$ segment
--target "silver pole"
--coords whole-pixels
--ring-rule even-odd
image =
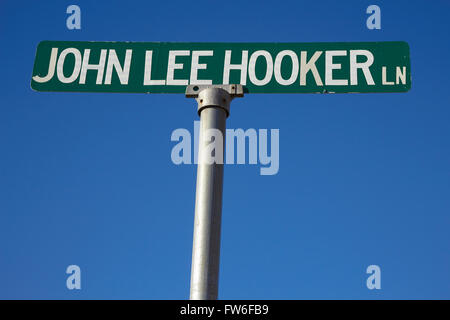
[[[191,274],[190,300],[215,300],[218,296],[218,287],[220,252],[223,176],[223,160],[225,140],[226,120],[229,114],[231,100],[237,96],[243,96],[243,89],[241,85],[220,85],[216,86],[187,86],[186,97],[195,97],[198,104],[198,113],[200,117],[200,126],[197,175],[193,244]],[[222,150],[214,150],[220,154],[217,162],[211,163],[212,156],[206,148],[211,142],[207,134],[208,130],[219,130],[222,136]],[[216,146],[221,147],[217,142]]]

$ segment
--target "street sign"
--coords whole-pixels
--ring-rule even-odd
[[[409,47],[406,42],[356,42],[316,43],[218,43],[144,42],[85,42],[63,41],[43,41],[38,44],[31,84],[32,89],[39,91],[147,93],[184,93],[188,85],[242,84],[246,93],[340,93],[407,92],[411,86]]]

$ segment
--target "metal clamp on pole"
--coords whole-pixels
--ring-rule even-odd
[[[187,86],[186,91],[186,97],[191,98],[195,98],[198,103],[198,111],[199,117],[203,108],[210,107],[220,107],[224,109],[229,117],[230,105],[231,100],[235,97],[244,97],[243,85],[229,84],[227,85],[191,85]]]
[[[226,119],[229,115],[231,100],[235,97],[243,97],[243,85],[229,84],[231,85],[189,85],[186,90],[186,97],[195,98],[198,104],[198,113],[200,117],[200,135],[197,174],[194,229],[191,276],[190,300],[216,300],[218,295],[218,286],[220,251],[221,217],[222,211],[223,171],[223,160],[225,140]],[[219,130],[222,135],[222,161],[211,163],[206,146],[212,141],[205,141],[206,132],[212,129]],[[216,154],[221,150],[215,150]]]

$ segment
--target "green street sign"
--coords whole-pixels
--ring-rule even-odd
[[[316,43],[219,43],[145,42],[86,42],[64,41],[41,41],[37,49],[31,84],[32,89],[39,91],[147,93],[185,93],[186,85],[243,84],[245,93],[346,93],[407,92],[411,86],[411,75],[409,53],[409,45],[405,42],[356,42]]]

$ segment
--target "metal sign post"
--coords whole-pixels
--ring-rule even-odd
[[[216,300],[218,295],[218,286],[220,251],[223,178],[223,159],[225,138],[226,120],[230,111],[230,103],[233,98],[243,96],[243,85],[225,85],[195,86],[191,85],[186,88],[186,97],[195,97],[198,104],[198,113],[200,117],[200,125],[197,176],[193,246],[191,276],[190,300]],[[210,163],[211,156],[208,152],[207,146],[210,142],[208,130],[219,130],[223,138],[221,146],[222,150],[214,150],[221,153],[222,163]]]

